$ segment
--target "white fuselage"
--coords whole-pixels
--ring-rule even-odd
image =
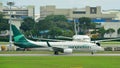
[[[86,42],[81,42],[71,41],[68,41],[64,42],[49,42],[49,43],[52,47],[56,47],[65,49],[69,49],[68,48],[73,50],[74,51],[103,51],[103,48],[99,46],[95,45],[97,44]],[[30,42],[39,46],[39,45],[42,46],[46,47],[51,48],[49,47],[48,47],[47,42],[36,42],[28,40]]]

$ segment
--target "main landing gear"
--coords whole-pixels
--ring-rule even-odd
[[[92,50],[91,54],[93,55],[94,53]]]
[[[58,51],[54,51],[54,55],[58,55],[59,54]]]
[[[94,50],[92,51],[91,52],[92,55],[95,54],[96,50]]]

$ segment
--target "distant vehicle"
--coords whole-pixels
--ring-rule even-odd
[[[82,42],[72,41],[68,41],[54,42],[44,42],[40,41],[38,42],[27,39],[16,27],[15,25],[11,25],[13,33],[14,39],[14,44],[19,47],[22,48],[26,49],[31,48],[47,48],[52,49],[55,55],[58,55],[60,53],[58,52],[65,53],[72,53],[74,51],[87,51],[92,53],[92,54],[97,51],[104,51],[104,49],[100,46],[97,45],[93,43],[87,42]]]

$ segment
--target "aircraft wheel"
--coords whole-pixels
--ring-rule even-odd
[[[55,50],[54,55],[58,55],[59,54],[57,50],[56,52]]]
[[[92,50],[91,54],[93,55],[94,53]]]

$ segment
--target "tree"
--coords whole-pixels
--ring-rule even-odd
[[[51,35],[53,37],[54,36],[63,35],[70,35],[72,34],[68,34],[64,31],[67,31],[72,33],[74,33],[70,31],[72,31],[72,24],[71,24],[67,22],[67,18],[63,15],[51,15],[47,16],[44,20],[41,20],[35,24],[35,28],[37,31],[39,36],[39,32],[43,31],[48,30],[50,31],[48,35]],[[65,33],[66,33],[67,34],[65,34]]]
[[[50,29],[49,35],[53,38],[55,38],[55,36],[63,35],[62,34],[62,29],[61,29],[58,27],[54,27]]]
[[[52,25],[52,23],[47,21],[48,20],[40,20],[39,22],[35,23],[35,27],[34,27],[36,34],[36,35],[40,35],[40,32],[42,31],[51,30],[49,29],[55,25]]]
[[[100,38],[104,38],[104,34],[106,33],[106,29],[105,31],[104,27],[102,27],[98,29],[98,31]]]
[[[83,18],[79,18],[80,27],[79,25],[80,29],[80,34],[84,34],[88,33],[88,31],[90,27],[91,23],[91,19],[87,17],[81,17]]]
[[[6,30],[10,30],[9,29],[8,19],[6,19],[4,18],[4,14],[0,12],[0,31]]]
[[[2,23],[0,23],[0,31],[9,30],[9,24],[4,22]]]
[[[0,14],[0,22],[2,22],[4,15],[1,11]]]
[[[118,36],[120,36],[120,27],[117,31]]]
[[[33,19],[29,17],[28,17],[24,19],[23,20],[23,21],[20,27],[20,29],[21,29],[25,32],[33,29],[34,27],[35,22],[34,19]]]
[[[44,19],[44,20],[48,22],[49,23],[50,23],[54,26],[58,27],[62,29],[66,29],[70,28],[70,24],[67,22],[67,18],[63,15],[50,15],[48,16]]]
[[[106,30],[106,33],[110,35],[111,38],[112,34],[116,31],[112,28],[110,28]]]
[[[74,35],[73,31],[71,30],[63,30],[62,33],[63,37],[64,36],[70,37]]]
[[[40,20],[39,22],[35,23],[35,28],[40,31],[47,30],[48,30],[52,27],[56,25],[54,24],[53,23],[46,20]]]
[[[67,21],[67,18],[63,15],[49,15],[44,19],[46,20],[55,22],[62,21]]]

